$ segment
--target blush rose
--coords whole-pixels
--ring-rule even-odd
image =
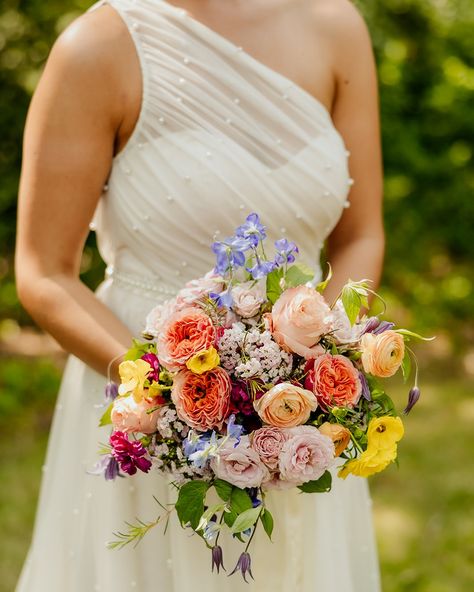
[[[270,478],[270,474],[267,468],[260,458],[258,454],[250,445],[249,436],[242,436],[239,444],[235,447],[234,442],[230,440],[221,446],[216,456],[211,459],[211,468],[217,477],[241,488],[259,487]]]
[[[111,415],[111,420],[115,431],[119,431],[127,433],[132,433],[139,432],[145,434],[150,434],[156,431],[159,409],[149,413],[147,412],[157,406],[155,402],[143,399],[139,402],[135,402],[134,396],[130,395],[125,397],[120,397],[114,400]]]

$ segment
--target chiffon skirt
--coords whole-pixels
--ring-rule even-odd
[[[162,525],[153,528],[136,547],[128,546],[121,550],[109,550],[106,543],[113,539],[113,532],[123,529],[125,521],[153,520],[161,511],[153,496],[164,504],[174,501],[175,494],[165,478],[158,475],[140,474],[110,482],[88,473],[97,460],[99,443],[108,441],[109,428],[97,428],[102,411],[105,379],[71,355],[67,362],[55,410],[46,459],[32,543],[17,588],[17,592],[128,592],[135,590],[142,592],[188,592],[199,590],[210,592],[236,592],[247,590],[258,592],[312,592],[328,590],[339,592],[380,592],[377,552],[372,523],[371,503],[366,479],[350,476],[344,481],[334,478],[332,492],[323,494],[304,494],[294,490],[268,492],[267,501],[275,519],[273,542],[259,529],[250,547],[254,580],[245,585],[239,574],[227,578],[244,546],[230,537],[221,537],[226,572],[210,573],[210,552],[199,537],[182,529],[173,513],[166,534]],[[142,319],[153,303],[107,279],[96,293],[137,335],[140,328],[133,319]]]

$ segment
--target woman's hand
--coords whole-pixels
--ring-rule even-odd
[[[349,194],[350,207],[344,210],[342,217],[328,239],[327,254],[333,270],[333,276],[324,295],[332,302],[348,279],[357,280],[365,278],[372,280],[371,288],[375,290],[378,286],[381,274],[385,247],[382,209],[383,189],[383,177],[380,138],[378,90],[376,70],[370,38],[365,22],[352,4],[346,0],[338,0],[334,5],[334,10],[339,10],[338,18],[331,18],[332,30],[327,34],[333,43],[331,53],[334,57],[334,70],[336,82],[336,92],[332,114],[335,125],[340,132],[350,153],[349,164],[350,175],[354,181]]]
[[[18,292],[21,302],[40,326],[53,335],[62,346],[104,375],[110,362],[129,348],[131,332],[79,279],[80,260],[90,221],[110,170],[114,146],[123,143],[133,127],[140,101],[140,81],[132,77],[140,69],[129,61],[137,59],[128,31],[118,15],[108,6],[81,16],[60,36],[51,53],[30,107],[25,128],[22,169],[19,194],[18,227],[15,265]]]

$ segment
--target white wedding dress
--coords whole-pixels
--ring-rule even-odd
[[[298,244],[302,259],[319,270],[320,247],[349,203],[348,152],[325,107],[307,92],[174,5],[161,0],[106,0],[123,18],[136,46],[142,70],[143,94],[140,117],[127,146],[114,158],[111,173],[93,220],[102,256],[108,265],[108,275],[96,294],[138,337],[149,308],[176,292],[187,280],[202,275],[214,265],[210,242],[232,234],[248,213],[256,211],[267,226],[270,241],[285,236]],[[301,494],[293,490],[272,492],[268,498],[275,517],[273,543],[260,531],[251,544],[253,581],[245,585],[239,575],[211,574],[210,553],[199,538],[180,528],[174,517],[165,535],[161,525],[152,530],[138,546],[112,551],[105,548],[114,531],[122,529],[125,521],[152,520],[160,510],[152,496],[165,503],[175,498],[165,479],[157,475],[140,475],[110,482],[87,473],[98,459],[98,444],[107,440],[109,429],[97,427],[102,408],[105,379],[71,355],[66,367],[54,415],[32,544],[16,592],[192,592],[232,592],[251,590],[258,592],[379,592],[380,584],[367,481],[359,478],[336,479],[329,494]],[[243,548],[239,542],[228,539],[224,541],[224,562],[229,574]]]

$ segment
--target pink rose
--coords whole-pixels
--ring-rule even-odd
[[[251,436],[251,446],[258,454],[260,458],[268,468],[273,470],[277,468],[279,456],[284,443],[286,441],[287,437],[283,430],[275,427],[264,427],[254,431]]]
[[[216,344],[217,332],[209,316],[198,308],[188,307],[173,314],[164,324],[157,341],[158,357],[161,363],[170,371],[177,371],[184,367],[187,361],[197,353],[208,349]]]
[[[259,487],[264,482],[270,478],[270,474],[267,468],[262,462],[258,454],[250,445],[249,436],[242,436],[240,442],[237,447],[234,447],[234,441],[229,440],[219,448],[217,455],[211,459],[211,468],[217,477],[226,481],[240,488]]]
[[[188,425],[202,432],[216,427],[221,429],[223,422],[228,416],[230,412],[230,401],[231,381],[225,370],[217,367],[209,371],[199,374],[195,374],[189,370],[183,370],[176,375],[173,382],[171,396],[179,418]]]
[[[275,303],[270,314],[272,334],[276,342],[286,351],[293,352],[308,359],[314,357],[323,352],[322,346],[317,345],[321,337],[331,329],[331,310],[321,294],[314,289],[304,286],[298,286],[284,291]]]
[[[322,434],[316,427],[308,426],[300,426],[286,430],[289,437],[283,445],[279,460],[279,468],[282,479],[290,482],[296,485],[300,485],[306,482],[319,479],[334,462],[335,451],[333,442],[330,438]]]
[[[156,338],[161,332],[164,325],[169,318],[179,310],[175,298],[167,300],[163,303],[158,305],[152,309],[146,318],[145,330],[142,332]]]
[[[362,392],[362,385],[360,381],[358,371],[347,357],[340,355],[332,355],[328,353],[317,357],[314,363],[314,383],[313,390],[320,405],[323,409],[335,406],[339,406],[354,407],[359,400]]]
[[[256,281],[243,282],[232,288],[231,292],[233,300],[232,309],[243,318],[250,318],[255,316],[259,311],[261,306],[266,300],[266,279]]]
[[[179,291],[176,299],[178,306],[182,308],[187,307],[193,304],[204,297],[207,297],[210,292],[219,293],[223,290],[224,285],[224,281],[222,277],[216,274],[211,270],[203,277],[189,281],[184,288]]]
[[[129,433],[139,432],[145,434],[149,434],[154,433],[157,429],[157,423],[159,412],[159,408],[151,413],[146,413],[151,409],[157,406],[156,402],[143,399],[137,403],[132,395],[124,397],[120,397],[114,400],[111,415],[111,420],[115,431],[119,431]]]

